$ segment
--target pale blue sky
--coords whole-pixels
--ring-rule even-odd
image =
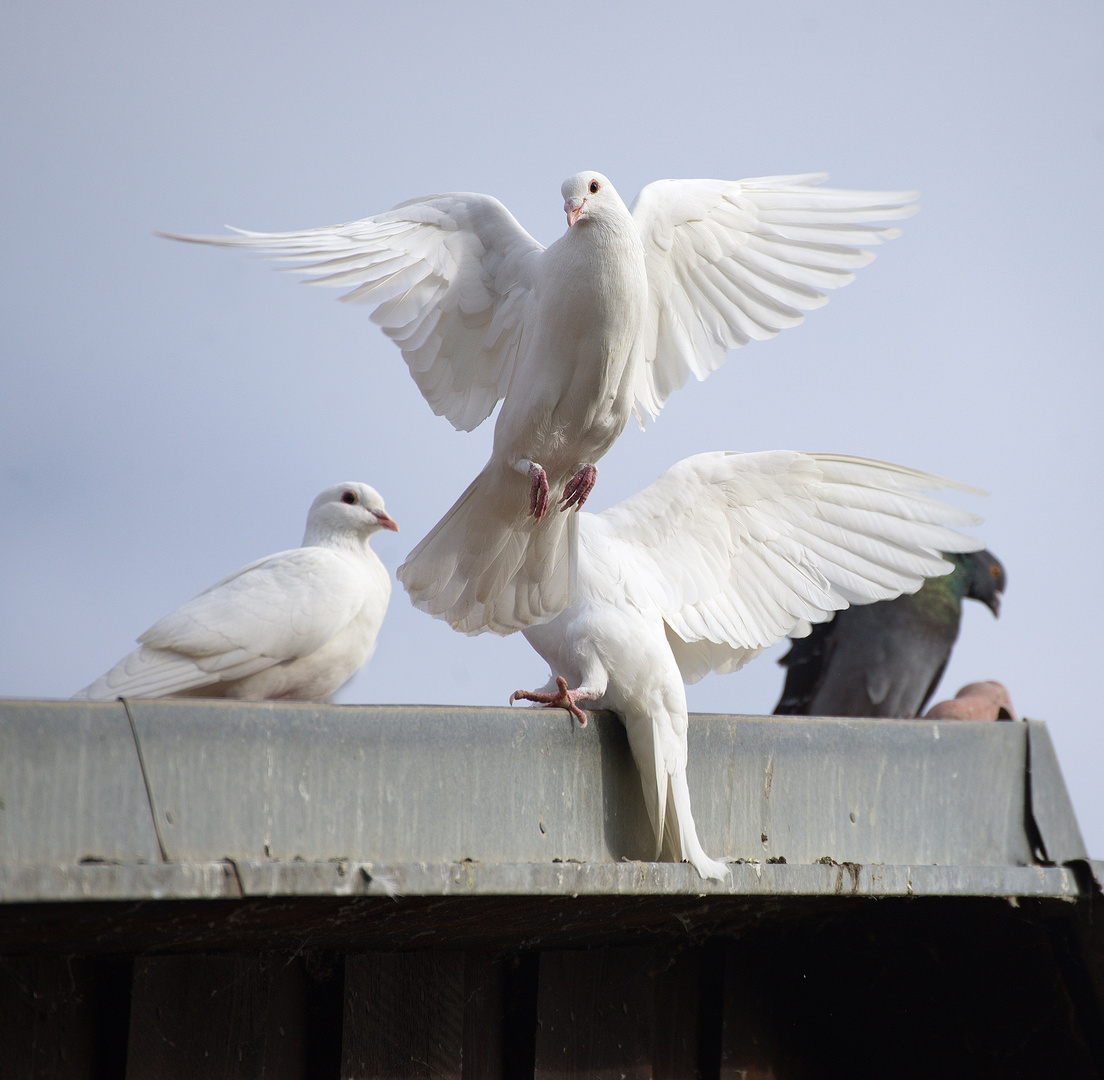
[[[721,372],[678,393],[645,435],[631,428],[604,461],[590,507],[600,509],[639,489],[674,461],[701,450],[790,448],[858,453],[925,468],[991,492],[965,502],[987,518],[980,532],[1009,569],[1003,618],[970,604],[944,691],[983,677],[1004,680],[1022,713],[1048,720],[1091,850],[1104,855],[1104,724],[1095,694],[1103,588],[1099,313],[1104,286],[1104,10],[1099,3],[727,3],[536,5],[310,3],[83,4],[9,1],[0,10],[0,214],[7,257],[0,272],[0,627],[0,695],[66,697],[115,662],[151,622],[249,559],[299,543],[306,509],[317,490],[349,477],[376,485],[404,530],[373,544],[392,571],[479,469],[489,449],[490,427],[465,436],[429,412],[394,348],[358,309],[237,253],[183,247],[154,238],[153,229],[214,233],[225,222],[266,231],[323,225],[376,213],[405,198],[449,190],[481,190],[498,196],[546,244],[564,229],[559,183],[583,167],[606,172],[626,198],[660,177],[727,177],[827,170],[838,187],[921,189],[923,210],[856,280],[798,328],[732,354]],[[541,685],[548,673],[523,639],[465,638],[412,609],[398,586],[374,662],[343,691],[341,701],[504,703],[512,689]],[[782,672],[766,657],[742,672],[691,689],[692,709],[769,712]]]

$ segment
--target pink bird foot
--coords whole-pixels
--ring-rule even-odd
[[[545,470],[537,464],[530,464],[528,474],[531,479],[530,502],[530,512],[538,523],[547,512],[549,501],[549,484]]]
[[[594,465],[589,464],[582,467],[567,484],[564,489],[560,510],[565,511],[574,505],[577,512],[582,506],[591,492],[595,484],[597,476],[597,470]]]
[[[568,689],[566,680],[562,677],[557,677],[556,681],[558,689],[558,693],[546,693],[518,690],[511,695],[510,700],[511,705],[517,700],[529,700],[543,705],[547,707],[561,707],[571,712],[579,722],[580,727],[587,727],[587,716],[575,703],[575,692]]]

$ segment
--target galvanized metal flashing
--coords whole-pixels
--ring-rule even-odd
[[[84,709],[66,701],[0,702],[0,866],[65,865],[107,861],[136,864],[161,861],[135,745],[125,711],[119,703]]]
[[[7,903],[86,900],[230,899],[305,896],[467,897],[492,896],[655,896],[659,895],[773,897],[851,896],[860,897],[1043,897],[1074,901],[1081,895],[1076,872],[1066,867],[985,867],[897,866],[848,864],[800,866],[733,863],[727,882],[705,881],[687,864],[628,862],[617,864],[547,864],[407,863],[395,864],[244,862],[229,862],[0,868],[0,896]]]
[[[709,854],[734,861],[727,883],[704,882],[688,865],[648,862],[652,844],[638,777],[618,718],[600,713],[582,730],[558,710],[132,700],[122,703],[0,701],[0,901],[336,895],[842,895],[1078,896],[1078,874],[1056,863],[1085,860],[1084,847],[1045,726],[699,715],[690,718],[689,780],[700,837]]]
[[[1077,860],[1086,860],[1088,855],[1059,766],[1055,750],[1044,723],[1027,721],[1028,747],[1029,811],[1042,845],[1042,853],[1048,862],[1062,864]]]

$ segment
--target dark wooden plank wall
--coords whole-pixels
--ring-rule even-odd
[[[139,958],[134,965],[126,1077],[130,1080],[190,1080],[206,1076],[240,1080],[263,1077],[273,1080],[300,1080],[305,1070],[305,978],[301,962],[243,957],[198,955]]]
[[[32,1077],[53,1080],[83,1080],[102,1077],[123,1077],[126,1066],[126,1041],[129,1019],[130,960],[24,956],[0,958],[0,1080],[25,1080]]]
[[[342,1080],[381,1077],[439,1078],[443,1080],[463,1080],[466,954],[457,952],[364,953],[347,959],[341,1070]]]
[[[657,947],[548,951],[541,954],[535,1062],[536,1080],[557,1080],[561,1077],[594,1077],[603,1080],[695,1077],[698,1064],[698,984],[700,950],[668,952]]]
[[[866,904],[852,916],[823,923],[779,921],[738,937],[656,937],[651,943],[593,948],[498,951],[429,950],[166,955],[98,958],[0,957],[0,1080],[176,1080],[340,1080],[431,1078],[486,1080],[604,1078],[683,1080],[929,1079],[934,1076],[1087,1078],[1104,1076],[1099,1004],[1090,980],[1078,978],[1074,939],[1055,933],[1063,924],[1034,924],[1009,906],[988,908],[969,920],[920,903],[907,909]]]

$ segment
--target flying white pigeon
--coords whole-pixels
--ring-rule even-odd
[[[341,299],[373,305],[372,317],[397,344],[430,407],[462,430],[474,429],[502,402],[488,465],[397,571],[415,605],[466,633],[516,631],[560,612],[572,600],[574,515],[547,513],[550,503],[578,510],[595,484],[597,462],[621,433],[631,412],[641,426],[692,373],[701,380],[724,361],[728,349],[778,334],[827,301],[820,289],[844,286],[874,255],[858,248],[897,236],[897,230],[869,224],[910,216],[914,192],[857,192],[818,188],[824,174],[742,180],[665,180],[646,185],[629,211],[606,176],[583,171],[562,184],[568,231],[547,250],[529,235],[498,200],[482,194],[456,193],[413,200],[383,214],[344,225],[279,234],[240,231],[236,237],[170,237],[194,242],[261,249],[305,272],[317,284],[352,288]]]
[[[251,563],[159,621],[139,638],[140,647],[79,693],[77,699],[110,700],[119,697],[225,697],[252,700],[326,700],[371,658],[390,597],[391,583],[387,571],[369,545],[370,537],[381,528],[398,532],[398,525],[386,514],[381,496],[367,484],[351,482],[330,487],[316,497],[308,514],[303,545]]]
[[[579,514],[578,589],[574,603],[551,621],[525,629],[525,637],[551,667],[552,678],[541,691],[518,691],[511,697],[569,709],[585,725],[579,702],[614,711],[624,721],[660,856],[665,834],[673,857],[690,861],[704,878],[724,879],[727,868],[704,852],[694,825],[686,776],[688,715],[684,686],[711,672],[734,672],[764,649],[830,617],[835,610],[915,592],[925,579],[954,569],[939,553],[979,550],[983,544],[948,527],[977,524],[974,516],[922,494],[950,482],[910,469],[854,457],[778,451],[754,454],[708,453],[682,460],[645,489],[602,514]]]

